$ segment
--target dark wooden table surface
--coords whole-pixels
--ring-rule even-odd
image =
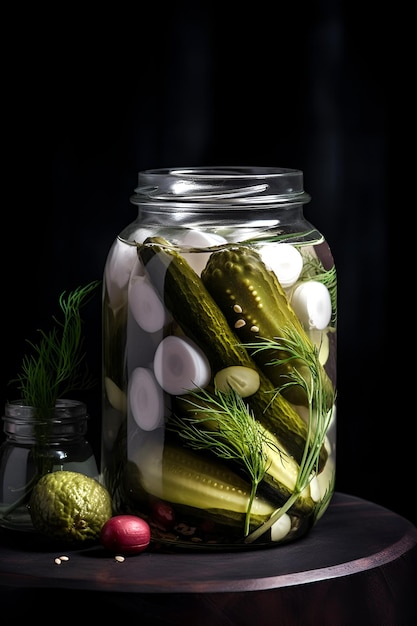
[[[415,626],[417,622],[417,528],[411,522],[380,506],[352,496],[336,493],[327,511],[308,536],[286,546],[237,552],[220,552],[210,553],[188,552],[165,553],[150,551],[117,562],[100,547],[71,550],[52,549],[37,537],[0,531],[0,597],[3,607],[21,619],[33,616],[34,611],[41,615],[50,599],[64,607],[58,623],[74,623],[81,602],[90,602],[109,618],[133,618],[137,624],[165,625],[169,624],[262,626],[272,624],[312,626],[362,626]],[[56,566],[54,559],[64,553],[70,559]]]

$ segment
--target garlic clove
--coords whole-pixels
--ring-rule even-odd
[[[156,380],[152,370],[142,367],[137,367],[133,371],[129,381],[129,386],[128,393],[130,410],[137,425],[142,429],[146,431],[151,431],[161,426],[164,421],[164,400],[163,391]]]
[[[134,318],[141,328],[147,332],[155,332],[162,329],[168,322],[170,317],[164,305],[152,284],[150,282],[146,275],[140,275],[132,277],[129,286],[129,306]]]
[[[116,239],[113,244],[107,259],[104,272],[106,286],[110,304],[114,310],[125,304],[127,297],[127,288],[130,276],[133,269],[138,260],[137,250],[136,246],[122,241],[120,239]]]
[[[187,338],[183,338],[172,335],[169,335],[162,340],[158,346],[155,353],[153,367],[155,376],[159,384],[164,390],[173,395],[182,395],[195,388],[204,387],[208,384],[211,376],[211,370],[210,365],[205,355],[196,344]]]
[[[301,273],[303,266],[303,258],[300,252],[293,245],[286,243],[282,243],[278,245],[264,246],[260,251],[261,257],[266,266],[272,270],[276,275],[281,285],[284,289],[293,285],[298,279]]]
[[[323,330],[328,326],[331,318],[332,310],[331,299],[329,291],[323,283],[314,280],[301,283],[294,291],[291,300],[292,306],[296,314],[305,328]]]
[[[237,366],[230,366],[218,371],[214,378],[214,382],[217,389],[222,392],[225,393],[232,389],[243,398],[247,397],[257,392],[260,386],[260,378],[257,371],[248,367],[235,365]]]
[[[210,255],[210,252],[205,251],[204,249],[214,246],[223,244],[227,242],[223,237],[212,233],[207,233],[196,230],[188,230],[180,244],[191,248],[200,248],[203,250],[196,252],[187,252],[183,249],[182,254],[194,271],[200,275],[205,266]]]

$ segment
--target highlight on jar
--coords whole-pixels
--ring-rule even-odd
[[[230,243],[220,235],[190,229],[179,246],[162,237],[148,237],[143,243],[116,241],[106,263],[104,372],[105,402],[103,453],[107,461],[104,478],[120,511],[138,514],[149,521],[154,539],[181,544],[243,546],[285,543],[305,534],[326,511],[333,493],[335,477],[336,369],[336,271],[328,245],[323,239],[315,242],[263,241],[249,245]],[[127,458],[117,458],[121,440],[126,444]],[[169,523],[156,513],[163,507],[169,507]]]

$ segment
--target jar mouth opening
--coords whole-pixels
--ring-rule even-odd
[[[161,203],[178,206],[195,208],[195,203],[208,205],[212,208],[235,207],[265,205],[281,206],[307,203],[312,198],[303,190],[303,172],[297,169],[272,167],[225,166],[213,166],[209,167],[149,169],[138,173],[138,184],[130,200],[135,205],[151,205]]]
[[[42,416],[38,414],[36,408],[26,403],[20,399],[10,401],[6,403],[5,410],[5,415],[2,419],[13,418],[21,418],[25,420],[33,420],[39,423],[47,423],[58,422],[61,420],[76,419],[83,415],[88,417],[86,404],[81,401],[65,398],[61,398],[56,401],[54,409],[51,409],[51,414],[47,416]]]

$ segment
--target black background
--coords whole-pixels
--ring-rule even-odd
[[[303,170],[305,187],[313,201],[305,209],[306,217],[324,234],[332,249],[338,272],[338,423],[337,490],[368,499],[415,521],[414,501],[413,381],[400,355],[409,350],[399,307],[408,307],[401,293],[401,260],[393,253],[393,223],[398,221],[394,150],[391,104],[396,80],[393,14],[352,3],[322,1],[244,5],[182,2],[165,6],[156,4],[90,13],[64,5],[43,14],[39,8],[5,16],[3,26],[9,41],[3,59],[3,182],[6,193],[3,199],[3,313],[2,404],[16,396],[7,383],[17,372],[27,348],[26,339],[37,340],[36,328],[49,328],[61,292],[101,278],[107,253],[116,235],[137,216],[130,202],[139,170],[157,167],[211,165],[246,165],[293,167]],[[84,311],[87,357],[98,386],[85,396],[91,415],[88,434],[98,456],[100,447],[101,300],[100,292]]]

